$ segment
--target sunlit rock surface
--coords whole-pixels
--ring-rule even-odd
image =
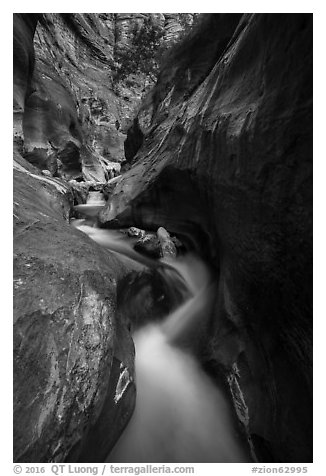
[[[202,357],[213,374],[222,371],[229,382],[238,415],[259,459],[264,461],[305,462],[312,460],[311,324],[312,312],[312,14],[278,14],[228,15],[205,16],[203,25],[169,55],[148,107],[153,113],[151,126],[133,160],[133,165],[116,187],[110,206],[100,214],[102,223],[112,226],[136,226],[155,231],[159,225],[179,235],[213,263],[219,275],[216,297],[216,316]]]

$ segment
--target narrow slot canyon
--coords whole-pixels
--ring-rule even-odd
[[[14,127],[13,138],[14,164],[14,402],[14,463],[308,463],[312,461],[312,14],[222,14],[18,13],[14,15]]]

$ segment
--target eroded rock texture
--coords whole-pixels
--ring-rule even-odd
[[[151,104],[145,106],[152,112],[152,121],[131,168],[116,187],[110,207],[100,214],[105,225],[133,225],[155,230],[161,225],[185,238],[213,263],[219,276],[215,318],[202,358],[213,373],[222,371],[228,378],[239,418],[245,426],[258,458],[263,461],[298,462],[311,461],[311,403],[312,231],[312,14],[278,14],[228,15],[205,15],[202,26],[171,52],[154,91]]]
[[[84,200],[89,189],[97,190],[95,182],[104,183],[110,176],[107,169],[114,168],[119,170],[124,154],[123,142],[126,136],[121,127],[130,120],[133,109],[141,97],[141,87],[121,88],[129,93],[124,96],[113,83],[114,53],[120,42],[129,42],[132,25],[140,20],[136,14],[121,22],[117,14],[14,14],[14,25],[14,266],[14,461],[21,462],[103,461],[130,417],[134,407],[135,391],[133,380],[133,346],[124,314],[117,311],[116,284],[130,272],[123,264],[68,223],[72,205]],[[140,22],[150,14],[141,14]],[[87,182],[78,185],[79,179]],[[106,194],[109,184],[103,190]]]
[[[133,361],[134,347],[123,316],[118,316],[116,308],[116,293],[117,283],[127,272],[123,264],[67,222],[73,198],[71,188],[61,180],[43,176],[36,169],[21,158],[16,158],[14,174],[14,431],[14,461],[21,462],[103,461],[129,419],[133,410],[135,397]]]
[[[15,136],[18,149],[28,161],[42,170],[47,169],[53,174],[69,179],[107,181],[112,161],[121,162],[124,158],[124,142],[127,130],[145,91],[146,77],[135,76],[119,82],[115,81],[115,53],[124,48],[133,48],[132,35],[135,26],[140,25],[148,18],[153,24],[159,22],[164,29],[165,19],[163,14],[48,14],[14,14],[14,33],[15,37],[14,56]],[[172,26],[168,20],[168,43],[177,37],[183,29],[177,13]]]
[[[13,53],[14,57],[13,66],[13,107],[14,145],[18,150],[22,151],[23,142],[22,121],[24,110],[25,97],[31,81],[34,65],[34,56],[33,39],[38,19],[38,15],[24,14],[14,14],[13,31]]]
[[[88,180],[106,181],[107,177],[105,170],[106,161],[124,159],[122,154],[124,135],[117,130],[116,123],[119,119],[118,100],[112,90],[113,34],[110,16],[104,20],[97,15],[87,14],[43,14],[38,23],[34,39],[35,57],[35,66],[30,93],[26,99],[26,108],[24,118],[24,139],[26,158],[37,165],[67,178],[75,178],[82,177]]]

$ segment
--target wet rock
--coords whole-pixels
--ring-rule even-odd
[[[14,360],[14,462],[24,462],[103,461],[122,431],[133,411],[135,396],[135,389],[133,381],[133,344],[122,315],[117,319],[116,304],[116,289],[118,280],[123,278],[127,271],[118,260],[83,234],[69,225],[67,220],[73,200],[72,188],[60,180],[35,174],[23,166],[23,158],[14,171]]]
[[[85,203],[86,201],[89,188],[89,184],[86,182],[79,182],[73,179],[68,182],[72,189],[73,189],[75,197],[74,204],[78,204]]]
[[[46,170],[42,170],[42,174],[48,176],[52,176],[51,172],[49,171],[51,170],[44,169]]]
[[[145,235],[145,231],[135,227],[130,227],[127,232],[129,237],[138,238],[143,238]]]
[[[171,238],[170,235],[165,228],[161,227],[157,229],[157,236],[160,244],[161,252],[161,256],[165,258],[172,258],[172,259],[176,258],[177,254],[177,252],[176,247]]]
[[[157,259],[161,257],[161,249],[160,242],[156,234],[145,234],[144,236],[138,239],[134,246],[134,249],[140,253],[152,258]]]
[[[88,194],[86,202],[87,204],[98,205],[104,205],[105,203],[105,199],[103,194],[102,191],[89,191]]]
[[[182,249],[184,249],[184,245],[183,244],[177,237],[173,236],[172,235],[171,240],[174,244],[177,249],[177,250]]]
[[[110,207],[99,214],[101,222],[119,227],[135,225],[146,229],[161,226],[178,235],[188,247],[194,247],[214,265],[219,274],[215,315],[202,358],[213,369],[235,382],[234,369],[237,368],[236,384],[240,388],[236,401],[242,401],[244,415],[248,411],[247,430],[260,460],[284,462],[312,461],[312,324],[312,14],[254,14],[238,15],[218,14],[205,16],[196,31],[169,53],[152,96],[152,129],[138,152],[137,161],[125,174],[114,190]]]
[[[79,182],[75,180],[71,180],[67,183],[71,186],[75,193],[76,197],[75,205],[78,204],[82,204],[86,203],[87,198],[90,192],[101,192],[105,200],[109,200],[108,199],[114,188],[114,185],[112,185],[108,182],[103,183],[99,182],[89,181],[85,181]]]
[[[119,311],[129,322],[132,331],[136,330],[143,325],[151,322],[160,321],[168,314],[184,301],[189,296],[189,292],[186,288],[184,284],[179,281],[177,285],[174,281],[177,277],[169,271],[162,269],[152,269],[154,268],[140,271],[134,271],[128,274],[123,280],[119,281],[118,290],[118,307]]]

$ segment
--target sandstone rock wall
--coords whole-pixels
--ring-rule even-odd
[[[113,59],[113,47],[112,18],[102,20],[99,16],[88,14],[44,14],[38,24],[34,38],[35,58],[35,67],[31,92],[26,101],[26,110],[24,118],[24,132],[25,148],[28,160],[38,163],[43,159],[44,163],[43,168],[47,168],[55,174],[58,159],[60,175],[72,178],[82,176],[88,180],[93,179],[104,182],[107,177],[105,173],[105,159],[121,161],[124,136],[117,129],[117,122],[120,118],[117,99],[112,90],[111,66]]]
[[[22,159],[15,160],[14,183],[14,393],[14,462],[103,461],[131,416],[135,399],[133,356],[133,344],[127,328],[128,324],[122,317],[117,315],[116,302],[117,283],[127,272],[123,264],[67,223],[73,198],[71,188],[58,179],[43,176]]]
[[[117,94],[112,81],[112,66],[120,26],[115,14],[14,14],[14,364],[14,462],[24,462],[103,461],[123,430],[133,411],[135,399],[135,387],[133,381],[134,350],[125,316],[117,311],[117,285],[129,272],[121,262],[74,228],[67,222],[76,199],[77,181],[74,189],[64,179],[83,179],[90,181],[104,182],[107,178],[106,168],[124,158],[123,142],[126,135],[120,130],[123,116],[127,99]],[[136,105],[140,97],[132,90],[130,96]]]
[[[23,153],[27,160],[41,169],[48,169],[54,175],[81,180],[94,180],[103,182],[107,180],[111,161],[121,162],[124,158],[124,146],[126,126],[131,121],[143,94],[146,78],[134,78],[129,82],[114,84],[115,51],[124,47],[132,48],[131,32],[147,18],[154,23],[165,24],[164,14],[21,14],[14,15],[15,33],[14,63],[15,103],[15,133],[17,149]],[[172,25],[168,20],[168,33],[169,41],[178,36],[183,27],[176,28],[177,18]]]
[[[23,138],[22,123],[24,112],[25,97],[29,88],[34,68],[34,56],[33,39],[38,19],[38,15],[20,14],[14,15],[13,30],[13,54],[14,58],[13,65],[13,125],[14,147],[19,151],[23,151]]]
[[[229,384],[239,417],[260,461],[311,462],[311,437],[312,191],[312,15],[295,14],[204,15],[201,25],[168,55],[157,85],[138,118],[141,130],[135,126],[136,140],[130,139],[128,153],[134,164],[116,189],[111,208],[101,215],[102,223],[133,225],[155,230],[162,225],[207,257],[219,276],[216,292],[216,314],[206,346],[200,350],[203,362],[213,375],[222,373]],[[122,160],[125,127],[143,91],[125,84],[120,92],[113,88],[111,67],[118,38],[128,41],[128,21],[112,14],[20,15],[14,17],[14,134],[16,151],[25,154],[28,164],[18,155],[15,176],[15,341],[15,461],[86,461],[91,456],[100,460],[119,435],[132,410],[133,383],[124,386],[132,372],[132,346],[123,326],[118,324],[114,308],[116,279],[121,265],[64,222],[63,215],[70,213],[69,188],[59,180],[40,175],[39,168],[67,177],[105,180],[105,160]],[[165,29],[176,28],[172,14],[164,14]],[[121,407],[115,407],[121,389],[127,389],[120,401]],[[154,21],[164,21],[159,14]],[[140,13],[135,21],[143,21]]]
[[[136,225],[150,230],[162,225],[172,232],[178,234],[214,264],[219,281],[216,291],[216,314],[206,346],[202,350],[202,358],[213,375],[222,372],[229,383],[238,414],[258,458],[263,461],[306,462],[312,460],[312,393],[311,389],[312,299],[312,14],[277,14],[219,15],[206,15],[200,27],[171,52],[152,96],[152,102],[144,106],[152,117],[142,146],[134,157],[133,166],[116,188],[110,208],[101,214],[102,223]]]

